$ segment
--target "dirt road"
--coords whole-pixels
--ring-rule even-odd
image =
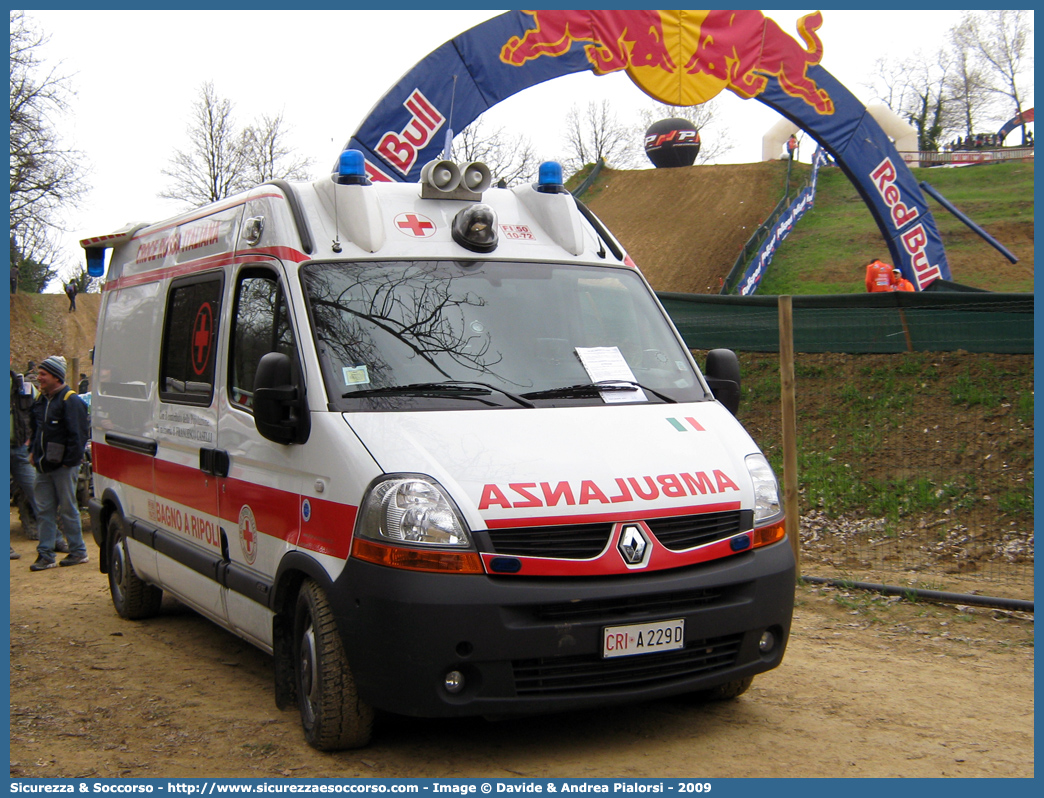
[[[1033,777],[1033,616],[991,610],[923,605],[805,586],[800,587],[791,643],[781,669],[758,677],[748,693],[733,702],[705,706],[674,700],[617,709],[515,721],[379,719],[371,747],[328,756],[305,745],[296,712],[274,708],[271,659],[167,598],[161,616],[146,622],[124,622],[114,613],[91,541],[91,565],[30,573],[34,545],[22,538],[13,519],[12,542],[23,558],[11,562],[11,777],[344,777],[698,777]]]

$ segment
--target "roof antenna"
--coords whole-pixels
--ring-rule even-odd
[[[455,98],[455,90],[458,75],[453,75],[453,86],[451,92],[451,104],[448,119],[449,124],[447,127],[442,160],[452,160],[452,143],[453,139],[452,120]]]

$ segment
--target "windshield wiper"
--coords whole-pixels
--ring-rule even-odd
[[[677,403],[677,400],[637,382],[625,380],[607,380],[594,383],[586,383],[541,391],[531,392],[520,395],[525,399],[581,398],[597,396],[604,391],[617,391],[632,390],[639,388],[652,394],[665,403]]]
[[[449,396],[465,399],[478,399],[482,396],[487,396],[494,392],[500,393],[524,407],[534,408],[532,402],[510,392],[485,383],[468,381],[448,381],[439,383],[417,383],[395,386],[387,386],[353,391],[343,394],[341,398],[350,398],[383,395]]]

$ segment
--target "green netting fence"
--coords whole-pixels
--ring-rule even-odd
[[[914,351],[956,351],[999,353],[1033,353],[1034,295],[1026,294],[943,292],[793,296],[794,351],[798,352],[894,353]],[[777,298],[775,296],[742,297],[715,295],[696,295],[660,292],[659,297],[690,349],[729,348],[738,351],[779,351]]]

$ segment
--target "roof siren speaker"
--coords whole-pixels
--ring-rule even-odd
[[[420,178],[421,183],[432,187],[441,192],[448,193],[453,192],[461,182],[461,173],[457,165],[447,160],[437,160],[427,163],[422,169]]]
[[[462,177],[462,184],[469,190],[475,193],[480,194],[489,188],[492,182],[492,176],[487,164],[475,161],[468,164],[463,168]]]

